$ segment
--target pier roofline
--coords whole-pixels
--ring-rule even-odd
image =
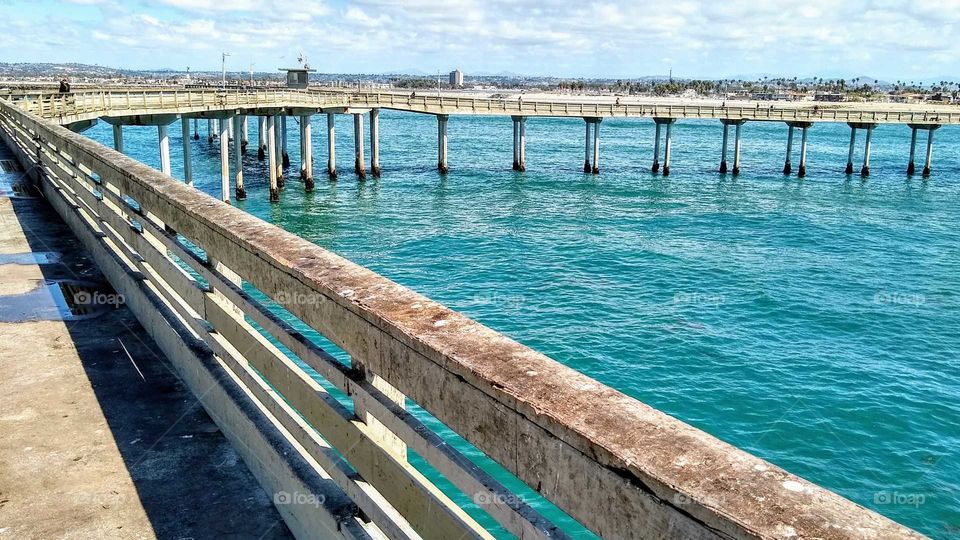
[[[100,267],[234,444],[298,537],[329,537],[329,525],[346,537],[384,534],[391,538],[490,538],[490,534],[407,461],[407,449],[415,451],[512,534],[525,538],[563,538],[567,535],[526,500],[483,471],[403,408],[409,398],[591,531],[608,538],[922,538],[917,533],[648,406],[386,278],[74,132],[28,110],[57,117],[56,108],[123,110],[126,114],[197,113],[312,106],[367,107],[387,105],[373,97],[281,92],[249,96],[213,94],[222,104],[203,104],[212,96],[189,92],[173,97],[125,95],[75,96],[76,101],[0,102],[0,133],[61,215],[94,256]],[[345,366],[248,294],[253,286],[351,356],[352,363]],[[248,322],[252,321],[355,403],[352,412]],[[269,116],[265,147],[270,157],[271,193],[276,187],[277,157],[286,144],[275,136],[276,117]],[[586,133],[594,136],[592,169],[597,166],[601,112],[590,112]],[[445,118],[439,120],[440,165],[445,166]],[[227,148],[228,120],[220,122],[221,148]],[[362,130],[357,130],[358,166],[363,163]],[[342,494],[356,506],[328,506]],[[523,140],[521,120],[515,120],[516,139]]]

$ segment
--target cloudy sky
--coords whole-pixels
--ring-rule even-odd
[[[672,73],[685,77],[723,77],[757,75],[848,77],[864,75],[885,79],[960,78],[960,0],[800,0],[658,0],[609,1],[573,0],[89,0],[0,0],[0,15],[6,24],[0,34],[0,61],[79,62],[120,67],[220,70],[220,51],[230,52],[229,71],[267,71],[294,63],[299,50],[303,50],[311,64],[322,72],[371,73],[418,70],[428,73],[460,67],[467,73],[514,73],[579,77],[634,77]]]

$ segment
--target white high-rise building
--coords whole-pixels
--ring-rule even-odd
[[[462,72],[458,69],[453,71],[449,75],[449,85],[457,87],[462,87],[464,83],[464,76]]]

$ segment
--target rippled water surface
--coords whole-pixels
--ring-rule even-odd
[[[578,119],[531,119],[527,124],[527,173],[511,172],[511,124],[509,118],[450,118],[450,175],[436,173],[436,121],[431,117],[385,111],[381,116],[382,179],[358,182],[352,171],[352,124],[347,116],[338,118],[339,182],[326,182],[326,118],[313,119],[317,190],[305,195],[297,178],[297,122],[288,121],[292,166],[280,205],[268,203],[266,172],[255,156],[256,122],[250,122],[252,145],[245,164],[249,199],[238,206],[460,311],[615,388],[868,507],[937,538],[960,538],[960,250],[960,130],[948,126],[937,131],[932,179],[904,177],[911,132],[904,126],[881,126],[875,130],[870,180],[843,176],[849,132],[845,125],[817,125],[811,129],[807,179],[781,176],[787,128],[782,124],[749,123],[744,127],[743,172],[737,179],[717,175],[721,128],[718,122],[682,121],[675,125],[671,177],[651,176],[653,126],[650,120],[605,120],[602,125],[601,175],[583,175],[583,121]],[[192,143],[197,187],[219,195],[218,145],[207,143],[204,121],[201,140]],[[125,128],[127,153],[157,167],[155,128]],[[182,177],[179,127],[170,129],[175,177]],[[107,145],[113,140],[108,126],[101,124],[86,133]]]

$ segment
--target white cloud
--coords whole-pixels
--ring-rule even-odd
[[[931,74],[960,73],[960,0],[806,0],[802,2],[783,0],[681,0],[671,4],[656,0],[348,0],[334,8],[325,1],[266,0],[161,0],[139,3],[112,0],[63,0],[76,6],[39,15],[31,1],[0,2],[12,41],[25,45],[0,52],[1,60],[30,60],[57,55],[66,60],[163,67],[187,65],[219,67],[214,51],[229,49],[232,63],[240,66],[255,62],[261,70],[290,62],[302,48],[315,66],[324,71],[371,72],[410,68],[432,71],[458,66],[470,71],[502,71],[580,75],[636,76],[663,73],[670,64],[683,76],[721,76],[760,72],[806,75],[838,73],[914,76],[921,69]],[[38,26],[57,28],[60,50],[31,39],[29,33]],[[129,49],[104,51],[90,45],[99,41],[120,44]],[[85,10],[83,16],[74,19],[64,13]]]

